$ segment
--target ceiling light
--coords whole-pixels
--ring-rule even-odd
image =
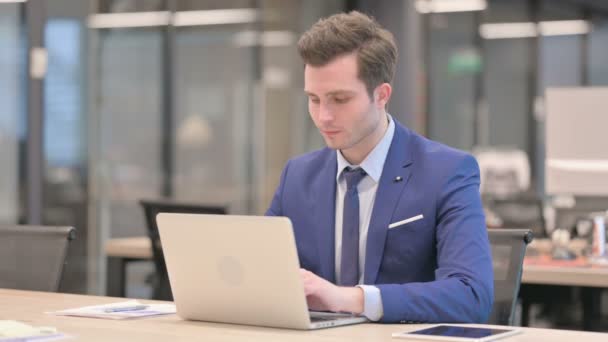
[[[160,26],[165,26],[171,24],[175,26],[199,26],[229,24],[238,24],[253,23],[259,20],[259,10],[246,8],[244,9],[207,10],[195,11],[180,11],[172,14],[167,11],[143,12],[117,13],[105,13],[90,15],[88,18],[88,27],[96,29],[119,28],[151,27]]]
[[[259,17],[258,10],[254,9],[225,9],[221,10],[212,10],[190,11],[175,12],[173,20],[173,25],[178,26],[197,26],[208,25],[231,24],[238,24],[253,23],[257,21]]]
[[[480,36],[485,39],[495,39],[518,38],[528,38],[537,36],[537,28],[535,24],[530,22],[520,22],[518,23],[493,23],[481,24],[479,28]]]
[[[170,24],[170,13],[167,11],[157,11],[155,12],[144,12],[122,13],[107,13],[90,15],[88,18],[88,27],[98,29],[107,28],[123,28],[146,27],[162,26]]]
[[[591,31],[591,25],[588,21],[582,20],[566,20],[564,21],[543,21],[537,24],[531,22],[509,23],[491,23],[481,24],[479,28],[480,36],[485,39],[501,39],[526,38],[535,37],[539,35],[544,36],[575,35],[586,34]]]
[[[419,13],[438,13],[461,12],[481,11],[487,9],[487,4],[486,0],[416,0],[415,7]]]
[[[563,21],[545,21],[539,23],[539,28],[540,34],[546,36],[569,35],[576,35],[589,33],[591,29],[591,26],[589,22],[584,20],[565,20]]]

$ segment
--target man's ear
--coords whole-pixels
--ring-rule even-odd
[[[390,99],[392,92],[392,88],[390,84],[388,83],[383,83],[376,87],[376,88],[374,92],[374,101],[377,107],[380,108],[385,108],[387,104]]]

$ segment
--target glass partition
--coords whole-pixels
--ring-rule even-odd
[[[176,33],[175,46],[175,89],[175,109],[174,124],[175,130],[174,173],[173,184],[175,192],[173,197],[191,202],[228,205],[231,213],[252,213],[254,205],[254,166],[256,154],[253,128],[260,119],[254,96],[257,84],[259,50],[256,46],[257,33],[251,25],[234,25],[221,27],[207,27],[179,28]]]
[[[0,55],[0,147],[0,164],[4,166],[0,170],[0,223],[17,223],[20,219],[21,202],[20,189],[23,189],[23,183],[24,179],[20,176],[21,164],[23,160],[20,155],[24,150],[25,128],[25,58],[24,43],[22,39],[23,32],[22,13],[22,4],[16,3],[0,3]]]

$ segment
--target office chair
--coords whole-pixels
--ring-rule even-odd
[[[487,324],[509,325],[513,325],[514,316],[522,274],[523,262],[527,245],[532,241],[533,237],[532,232],[527,229],[488,229],[488,235],[491,247],[493,264],[494,278],[494,304]]]
[[[161,300],[173,300],[164,257],[160,240],[156,217],[158,213],[180,213],[203,214],[226,214],[227,210],[225,206],[211,205],[212,206],[198,204],[177,202],[165,199],[163,200],[141,200],[140,204],[143,208],[147,224],[148,235],[150,239],[153,253],[153,259],[155,267],[156,275],[153,288],[153,298]]]
[[[491,228],[501,228],[518,227],[532,230],[535,237],[546,237],[546,224],[544,216],[544,209],[542,200],[534,195],[530,195],[520,194],[520,195],[507,198],[494,198],[486,196],[483,197],[484,207],[488,212],[495,216],[495,225]]]
[[[71,227],[12,225],[0,225],[0,288],[10,288],[27,290],[57,292],[62,278],[63,269],[66,259],[69,242],[75,238],[75,229]]]

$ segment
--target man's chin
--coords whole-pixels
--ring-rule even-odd
[[[343,148],[342,144],[339,143],[333,140],[327,139],[325,139],[326,146],[331,149],[335,150],[339,150]]]

